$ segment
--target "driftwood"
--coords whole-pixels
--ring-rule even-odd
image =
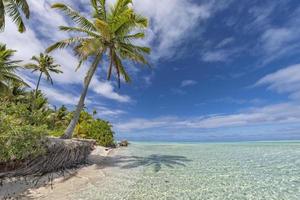
[[[75,167],[78,165],[86,163],[87,158],[88,156],[94,148],[96,143],[94,140],[65,139],[62,139],[50,137],[46,139],[45,146],[46,152],[42,155],[35,158],[29,159],[25,161],[16,169],[12,171],[0,173],[0,179],[3,178],[17,177],[31,175],[37,176],[41,176],[47,173],[54,172],[58,172],[70,168]]]

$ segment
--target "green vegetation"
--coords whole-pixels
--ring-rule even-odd
[[[19,32],[23,33],[26,29],[22,18],[22,14],[20,13],[20,9],[28,20],[30,13],[29,7],[26,0],[0,0],[0,31],[3,31],[5,26],[5,14],[7,14],[18,27]]]
[[[91,115],[85,111],[81,111],[80,118],[78,123],[75,129],[74,135],[75,137],[84,138],[90,138],[95,139],[98,145],[105,146],[114,146],[114,139],[111,125],[109,122],[98,119],[95,120],[92,115]]]
[[[63,106],[56,110],[50,108],[47,100],[39,90],[37,97],[35,97],[35,91],[25,91],[24,88],[13,88],[17,91],[23,91],[19,94],[13,93],[10,97],[0,98],[0,146],[5,148],[0,149],[0,162],[18,159],[24,159],[29,156],[35,156],[43,152],[42,143],[46,136],[61,136],[65,128],[66,128],[72,117],[73,113],[68,111],[67,107]],[[94,118],[92,115],[85,111],[81,111],[80,120],[76,127],[76,132],[75,137],[81,138],[94,139],[96,140],[97,144],[104,146],[113,146],[115,145],[112,127],[109,122]]]
[[[83,81],[83,89],[75,111],[71,112],[64,106],[57,108],[49,105],[48,101],[43,92],[39,89],[43,74],[48,82],[53,83],[50,73],[62,73],[59,66],[51,56],[42,53],[38,56],[33,56],[31,63],[21,67],[21,60],[12,60],[15,50],[7,49],[5,44],[0,44],[0,164],[11,161],[21,161],[29,157],[33,158],[47,151],[44,143],[48,136],[62,137],[64,139],[70,139],[73,135],[78,138],[93,139],[100,145],[107,146],[115,146],[114,135],[111,124],[107,121],[95,118],[98,111],[94,110],[91,115],[84,108],[84,103],[91,80],[104,57],[109,60],[107,79],[110,79],[114,70],[119,86],[122,78],[127,82],[131,81],[123,64],[124,60],[147,65],[146,55],[150,54],[150,48],[136,45],[136,41],[145,38],[144,29],[149,25],[146,18],[134,12],[131,0],[119,0],[107,10],[106,0],[91,0],[92,11],[90,20],[84,17],[70,7],[61,3],[54,4],[52,7],[62,11],[75,22],[76,27],[60,26],[60,31],[72,32],[73,37],[58,42],[49,47],[46,51],[48,53],[59,48],[72,47],[79,60],[79,66],[88,59],[92,64]],[[30,14],[26,0],[0,0],[0,32],[5,26],[5,15],[9,16],[17,25],[20,32],[24,32],[25,28],[22,17],[23,13],[27,19]],[[79,147],[73,151],[76,156],[70,156],[68,148],[60,148],[67,149],[64,154],[52,154],[59,163],[53,169],[70,166],[87,157],[84,153],[90,152],[91,147],[94,143],[76,141]],[[22,79],[23,71],[16,73],[18,69],[29,70],[39,73],[35,90],[31,89]],[[59,145],[68,145],[60,139],[52,138],[54,140],[60,141]],[[80,153],[80,145],[88,150]]]
[[[111,8],[107,10],[106,5],[106,0],[91,0],[92,11],[91,16],[92,20],[86,18],[78,12],[72,9],[71,7],[61,3],[55,3],[52,7],[62,11],[77,25],[73,27],[65,26],[60,26],[60,31],[71,32],[79,36],[62,40],[54,44],[47,49],[47,53],[56,49],[65,48],[71,46],[73,47],[79,59],[79,68],[83,62],[90,58],[93,60],[91,66],[86,75],[82,92],[73,117],[62,138],[71,138],[79,118],[81,112],[84,106],[84,102],[91,80],[104,56],[108,54],[109,66],[107,78],[110,80],[113,68],[115,70],[119,85],[120,86],[121,75],[126,82],[130,82],[130,78],[125,69],[122,60],[127,60],[143,64],[149,64],[144,56],[150,53],[150,48],[142,46],[135,45],[135,41],[144,38],[145,36],[143,29],[148,26],[148,19],[138,14],[131,8],[132,0],[118,0]]]
[[[37,62],[35,63],[30,63],[25,66],[29,69],[32,69],[32,72],[36,72],[37,71],[39,72],[39,76],[36,87],[36,95],[39,88],[39,85],[43,74],[45,74],[46,78],[47,81],[51,81],[50,82],[53,86],[53,81],[51,77],[50,72],[60,74],[58,73],[62,73],[62,71],[58,69],[61,66],[57,64],[54,64],[54,59],[50,56],[46,54],[40,53],[39,57],[35,56],[33,56],[31,60]]]
[[[20,77],[15,74],[16,69],[20,66],[18,64],[21,62],[17,60],[11,60],[15,52],[14,50],[8,49],[7,50],[6,45],[0,44],[0,94],[8,91],[11,84],[14,84],[19,83],[24,84],[24,83]]]

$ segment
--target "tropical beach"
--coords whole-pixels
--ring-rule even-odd
[[[280,141],[274,142],[206,143],[168,143],[154,142],[150,143],[142,142],[133,143],[129,148],[115,149],[105,153],[104,149],[98,148],[93,152],[90,158],[91,165],[72,171],[63,178],[56,178],[51,185],[42,186],[19,193],[20,199],[127,199],[227,199],[296,199],[300,198],[299,183],[299,164],[300,142],[293,142]],[[11,186],[4,189],[8,191]]]
[[[249,200],[300,200],[300,11],[300,2],[296,0],[279,1],[237,0],[81,0],[0,0],[0,199],[80,200],[84,199],[107,200],[119,199],[130,200],[174,199]]]

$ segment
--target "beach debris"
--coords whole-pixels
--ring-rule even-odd
[[[118,146],[123,147],[127,147],[129,144],[130,143],[126,140],[122,140],[122,141],[118,143]]]

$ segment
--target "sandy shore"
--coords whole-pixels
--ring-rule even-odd
[[[76,189],[89,183],[90,184],[106,176],[105,173],[101,167],[101,161],[109,156],[115,155],[118,149],[108,149],[104,147],[98,146],[91,154],[89,158],[91,165],[83,167],[79,169],[69,171],[69,172],[64,174],[64,176],[53,173],[54,179],[50,185],[49,183],[48,176],[43,177],[37,181],[33,178],[29,178],[20,180],[4,180],[0,186],[0,199],[5,199],[8,195],[12,199],[43,199],[47,200],[54,199],[58,200],[63,199],[65,200],[67,195],[76,191]]]

